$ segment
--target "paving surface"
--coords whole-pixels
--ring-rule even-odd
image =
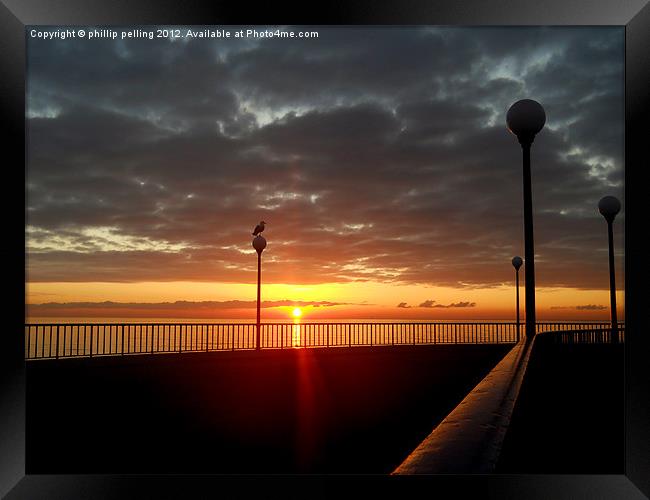
[[[243,352],[28,362],[27,369],[27,470],[29,474],[58,473],[390,473],[509,351],[510,345],[437,346],[323,349],[292,349],[281,351]]]

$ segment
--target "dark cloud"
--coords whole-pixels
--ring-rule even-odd
[[[28,165],[27,169],[28,275],[29,281],[104,281],[177,280],[252,282],[257,270],[249,234],[256,221],[267,220],[266,282],[312,283],[373,280],[467,287],[492,287],[512,282],[511,257],[522,253],[521,152],[515,138],[504,129],[505,111],[513,101],[531,96],[545,105],[549,125],[535,139],[532,153],[537,285],[607,289],[607,229],[595,206],[602,195],[623,195],[623,29],[614,27],[580,28],[322,28],[320,38],[297,42],[275,39],[256,41],[202,41],[134,40],[126,42],[28,39]],[[614,227],[618,252],[622,251],[624,216],[621,212]],[[623,284],[621,253],[616,266]]]
[[[444,306],[437,306],[435,307],[454,308],[465,308],[469,307],[469,308],[477,306],[475,302],[470,302],[466,301],[464,302],[460,301],[462,302],[452,303],[451,304]]]
[[[550,309],[557,310],[562,309],[579,310],[594,311],[598,311],[607,309],[607,306],[602,305],[587,304],[589,305],[567,306],[551,306]]]
[[[124,302],[75,302],[63,303],[51,302],[39,304],[26,304],[26,313],[28,317],[68,317],[72,316],[95,317],[123,317],[140,318],[144,317],[155,318],[179,318],[183,317],[212,319],[216,317],[249,317],[250,312],[256,308],[256,301],[236,300],[229,301],[183,301],[154,303]],[[311,307],[326,308],[349,305],[360,306],[364,304],[323,301],[309,301],[277,300],[275,301],[262,301],[261,307],[273,315],[281,314],[280,307]]]
[[[435,300],[427,300],[416,306],[423,308],[468,308],[475,307],[477,303],[466,301],[460,301],[456,303],[451,303],[446,305],[442,304],[438,304]]]
[[[409,308],[412,306],[410,306],[405,302],[401,302],[395,307],[402,308]]]
[[[134,303],[106,301],[100,302],[69,302],[63,303],[51,302],[39,304],[28,304],[29,312],[37,313],[42,310],[87,309],[104,308],[102,309],[131,308],[163,309],[167,310],[176,309],[184,311],[191,308],[208,309],[245,309],[256,308],[257,301],[229,300],[231,301],[183,301],[152,303]],[[310,301],[277,300],[273,301],[261,301],[261,308],[290,307],[327,307],[347,305],[365,305],[365,304],[324,301]]]

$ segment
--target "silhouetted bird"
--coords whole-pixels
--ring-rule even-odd
[[[264,231],[265,227],[265,223],[266,222],[262,221],[255,227],[253,234],[252,232],[252,235],[256,236],[260,234]]]

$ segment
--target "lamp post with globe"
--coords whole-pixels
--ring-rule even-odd
[[[620,201],[616,197],[610,196],[605,196],[599,202],[598,207],[599,211],[603,216],[607,222],[608,228],[608,242],[609,264],[610,290],[611,323],[612,337],[612,342],[618,343],[618,327],[616,303],[615,269],[614,260],[613,231],[613,222],[621,207]]]
[[[258,235],[253,239],[252,244],[256,251],[258,256],[258,270],[257,293],[257,308],[256,331],[256,349],[260,351],[261,345],[261,332],[260,311],[261,301],[260,303],[261,295],[261,255],[267,244],[266,240],[262,235]]]
[[[537,101],[525,99],[516,102],[509,109],[506,116],[507,129],[517,137],[523,151],[523,182],[524,218],[525,262],[525,299],[526,321],[526,334],[529,339],[535,335],[536,320],[535,307],[535,284],[532,197],[530,155],[530,150],[536,134],[543,128],[546,118],[544,109]]]
[[[516,279],[516,321],[517,343],[520,339],[520,317],[519,294],[519,270],[523,263],[522,257],[516,256],[512,260],[512,264],[515,269]]]

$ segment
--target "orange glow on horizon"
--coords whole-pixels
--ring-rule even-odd
[[[410,319],[417,320],[514,319],[515,289],[510,284],[491,288],[445,287],[367,281],[359,282],[310,284],[269,284],[262,287],[262,317],[264,321],[294,319],[324,320],[343,319]],[[237,319],[255,321],[256,285],[228,283],[194,282],[137,282],[133,283],[83,282],[27,283],[25,302],[29,305],[46,305],[41,307],[27,307],[27,317],[88,317]],[[609,290],[590,290],[539,287],[537,291],[537,315],[540,320],[582,319],[607,320],[609,316]],[[617,298],[620,320],[624,319],[625,298],[624,291],[618,291]],[[523,300],[525,291],[522,286],[520,293],[522,321],[525,316]],[[84,302],[91,303],[91,307],[75,304]],[[463,303],[476,305],[461,307]],[[107,301],[115,304],[106,306]]]

